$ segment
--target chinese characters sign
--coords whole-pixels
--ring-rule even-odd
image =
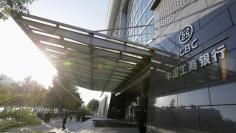
[[[225,56],[226,50],[225,45],[222,45],[214,49],[210,52],[205,53],[201,55],[197,58],[186,62],[187,63],[180,65],[182,66],[177,66],[172,70],[166,74],[166,78],[169,80],[177,78],[190,72],[196,71],[199,68],[203,68],[208,65],[214,62],[218,62],[220,60],[218,59],[223,59],[227,56]],[[193,50],[197,48],[198,47],[197,43],[196,45],[197,39],[192,39],[194,40],[190,43],[187,42],[189,42],[193,34],[193,28],[191,25],[187,25],[180,33],[179,38],[179,42],[186,45],[185,46],[184,48],[180,49],[178,56],[179,58],[189,53]],[[188,43],[187,45],[186,43]]]

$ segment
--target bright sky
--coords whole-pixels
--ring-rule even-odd
[[[11,18],[9,20],[5,21],[0,20],[0,62],[0,73],[5,74],[13,79],[18,81],[22,81],[25,77],[30,76],[35,80],[47,87],[47,86],[51,85],[52,78],[56,75],[56,70],[47,59],[37,48],[18,26],[14,22]],[[98,30],[105,29],[106,22],[109,2],[109,0],[59,0],[36,0],[33,4],[29,6],[31,14],[42,17],[65,23],[92,30]],[[93,98],[99,99],[101,92],[95,92],[83,89],[79,89],[83,100],[86,103]]]
[[[103,92],[97,91],[93,91],[79,87],[78,86],[78,90],[80,94],[80,95],[82,98],[86,106],[90,100],[93,99],[102,100],[106,95],[110,95],[110,93],[106,92],[103,93],[102,97],[100,97],[102,93]]]
[[[7,21],[0,20],[0,30],[1,28],[0,37],[0,73],[2,73],[17,81],[21,81],[25,79],[27,76],[31,76],[33,80],[35,80],[42,84],[46,87],[50,85],[51,85],[51,81],[53,77],[57,74],[55,69],[46,58],[46,57],[41,54],[41,53],[31,41],[20,28],[15,23],[10,17]]]

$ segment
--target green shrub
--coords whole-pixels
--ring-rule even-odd
[[[1,112],[0,114],[0,118],[1,118],[4,120],[0,122],[0,131],[2,131],[10,128],[17,127],[32,125],[36,125],[41,124],[41,122],[33,113],[28,111],[23,110],[21,111],[17,111]],[[5,119],[7,118],[12,118],[10,119]]]

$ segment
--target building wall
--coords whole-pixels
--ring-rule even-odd
[[[153,68],[150,79],[149,96],[147,132],[170,133],[204,133],[208,132],[213,133],[231,133],[236,132],[236,74],[236,45],[234,44],[236,41],[236,0],[161,0],[154,10],[155,29],[155,40],[152,46],[165,52],[168,54],[162,62],[157,63],[153,63]],[[181,30],[187,25],[193,25],[193,35],[187,44],[182,44],[178,41]],[[196,39],[198,47],[182,57],[178,57],[180,50],[188,44],[190,44]],[[224,59],[219,54],[216,62],[213,56],[213,51],[224,45],[225,46]],[[200,59],[209,52],[209,63],[205,66],[201,66]],[[193,60],[197,61],[197,69],[190,71],[189,64]],[[167,78],[167,74],[171,74],[171,77]],[[157,60],[161,57],[153,57]],[[175,73],[178,69],[178,75]]]
[[[150,9],[152,5],[152,0],[111,0],[108,22],[108,29],[114,29],[106,34],[116,37],[125,39],[142,44],[147,45],[151,42],[154,34],[154,27],[153,23],[154,19],[153,15],[153,11]],[[140,86],[136,88],[137,83],[127,90],[116,96],[114,95],[111,96],[111,101],[109,107],[107,118],[124,119],[131,121],[135,121],[134,114],[135,114],[134,107],[137,106],[138,100],[136,99],[141,99],[141,90]],[[118,8],[117,12],[116,13],[115,8]],[[145,103],[147,100],[145,96]],[[146,105],[145,108],[146,110]]]
[[[150,9],[152,5],[152,0],[130,0],[127,7],[127,27],[136,27],[134,28],[129,28],[127,31],[127,39],[131,41],[137,42],[143,44],[147,45],[151,41],[153,36],[154,30],[153,21],[154,23],[153,13]],[[146,25],[148,26],[143,26]]]
[[[112,36],[125,39],[142,44],[147,45],[152,42],[151,41],[154,33],[154,28],[153,21],[154,23],[153,11],[151,10],[150,9],[152,5],[152,0],[117,0],[119,4],[118,5],[118,10],[116,14],[112,14],[115,15],[115,20],[111,27],[107,27],[110,29],[115,29],[110,32],[109,31],[109,35],[111,33]],[[110,20],[109,20],[108,25],[114,21]],[[113,9],[112,5],[111,6]]]
[[[108,104],[109,97],[107,94],[99,103],[98,113],[98,117],[106,118],[107,116],[108,109],[109,103]]]

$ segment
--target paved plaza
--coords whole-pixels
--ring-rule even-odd
[[[10,133],[104,133],[102,132],[111,133],[138,133],[138,129],[136,127],[132,126],[131,126],[125,122],[117,122],[113,120],[109,121],[110,120],[96,119],[91,119],[84,122],[78,122],[73,119],[71,121],[67,121],[66,126],[66,130],[62,130],[62,118],[59,118],[55,119],[51,119],[49,123],[44,123],[44,121],[41,125],[33,126],[29,126],[18,128],[12,129],[7,132]],[[94,123],[94,120],[97,121],[97,124]]]

